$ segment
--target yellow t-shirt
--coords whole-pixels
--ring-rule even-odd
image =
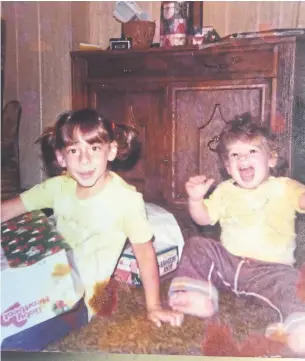
[[[44,208],[53,208],[59,231],[72,248],[81,250],[81,254],[84,259],[95,251],[103,256],[99,261],[103,266],[103,273],[106,277],[112,274],[127,238],[133,243],[145,243],[152,239],[153,235],[150,225],[147,219],[142,194],[137,192],[134,187],[128,184],[116,174],[111,172],[112,178],[97,195],[84,200],[76,198],[76,181],[68,176],[60,176],[48,179],[21,194],[21,198],[27,211]]]
[[[269,177],[267,181],[257,188],[251,190],[242,188],[234,184],[232,179],[225,181],[218,186],[209,198],[203,200],[213,224],[219,222],[222,230],[221,237],[221,241],[224,247],[231,253],[237,256],[247,257],[269,262],[277,262],[287,264],[294,264],[295,237],[295,220],[296,212],[300,212],[305,213],[299,207],[299,196],[305,192],[305,186],[298,182],[289,178],[283,177]]]

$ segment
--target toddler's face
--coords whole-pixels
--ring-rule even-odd
[[[239,186],[243,188],[252,189],[257,187],[269,177],[270,172],[270,168],[274,167],[276,163],[276,157],[272,156],[270,151],[260,140],[246,141],[238,140],[228,146],[228,158],[226,164],[227,171]]]

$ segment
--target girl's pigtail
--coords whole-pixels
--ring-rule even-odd
[[[117,160],[122,161],[126,160],[130,157],[134,155],[138,156],[141,149],[141,144],[138,138],[139,134],[135,127],[123,124],[118,124],[111,121],[111,127],[113,131],[114,135],[114,139],[118,145],[118,150],[116,158]]]
[[[42,158],[44,166],[44,170],[48,177],[52,177],[57,176],[63,173],[63,168],[59,164],[56,157],[55,148],[55,126],[51,126],[46,128],[39,138],[37,139],[35,143],[39,143],[40,145]]]

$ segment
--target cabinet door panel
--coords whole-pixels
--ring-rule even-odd
[[[222,165],[216,153],[211,151],[208,146],[209,141],[215,136],[219,135],[225,124],[227,122],[244,113],[250,113],[252,117],[264,123],[268,121],[270,115],[267,109],[270,97],[270,87],[266,81],[256,84],[223,86],[219,85],[211,86],[177,87],[173,89],[173,129],[172,170],[172,199],[175,203],[186,202],[185,182],[192,176],[202,174],[215,179],[217,183],[223,179]]]
[[[163,129],[164,109],[164,90],[161,88],[150,89],[137,87],[132,88],[99,86],[101,87],[92,87],[90,94],[91,105],[97,109],[108,118],[117,123],[123,123],[135,126],[139,133],[139,139],[141,143],[141,153],[139,158],[131,158],[125,162],[113,162],[113,169],[129,183],[135,185],[138,190],[143,193],[146,201],[155,201],[162,202],[164,198],[163,194],[164,182],[164,170],[162,166],[162,162],[164,158],[164,133]]]
[[[102,114],[107,118],[116,122],[117,123],[125,123],[125,93],[124,91],[103,85],[99,86],[95,85],[90,87],[88,91],[89,95],[88,100],[89,106],[95,108]]]

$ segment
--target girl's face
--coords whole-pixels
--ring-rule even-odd
[[[117,152],[117,146],[116,142],[108,143],[99,143],[89,144],[83,139],[81,135],[78,135],[75,143],[71,145],[56,153],[58,161],[61,167],[66,168],[70,175],[76,180],[79,189],[87,189],[91,192],[100,189],[104,186],[108,161],[112,161],[115,159]]]
[[[254,140],[249,142],[238,140],[228,146],[228,158],[226,164],[227,171],[238,185],[243,188],[252,189],[257,187],[269,177],[270,169],[276,165],[276,156],[272,156],[270,150],[258,140]]]

